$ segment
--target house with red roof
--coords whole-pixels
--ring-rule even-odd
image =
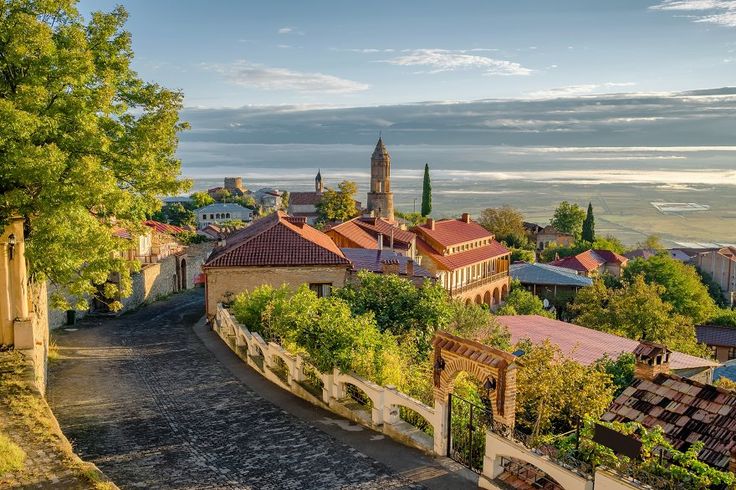
[[[588,250],[571,257],[566,257],[549,263],[554,266],[561,267],[573,270],[579,274],[588,277],[595,277],[605,273],[609,274],[615,277],[620,277],[622,272],[629,260],[625,257],[610,250]]]
[[[467,303],[487,304],[491,307],[496,307],[507,297],[510,287],[509,267],[510,263],[510,250],[495,240],[494,235],[472,220],[467,212],[459,219],[436,220],[429,218],[425,224],[415,227],[411,231],[415,233],[417,253],[421,260],[421,265],[435,275],[437,279],[450,293],[452,297],[463,300]]]
[[[206,306],[207,316],[214,316],[217,303],[224,301],[239,293],[267,284],[277,287],[286,284],[295,289],[305,283],[320,296],[329,295],[332,287],[343,287],[351,264],[340,249],[328,236],[307,224],[304,217],[291,217],[281,211],[277,211],[235,232],[219,242],[204,264]]]
[[[405,256],[414,258],[416,254],[416,234],[403,229],[384,218],[369,216],[362,216],[335,225],[324,231],[340,248],[356,248],[377,250],[388,249]]]
[[[731,246],[713,250],[701,252],[695,256],[694,261],[697,267],[711,276],[714,281],[720,286],[727,301],[733,304],[736,299],[736,247]]]

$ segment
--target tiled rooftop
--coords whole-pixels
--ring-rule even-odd
[[[551,262],[551,265],[562,267],[583,272],[591,272],[595,270],[599,267],[607,263],[625,264],[628,260],[627,258],[611,251],[605,250],[587,250],[574,256],[561,259]]]
[[[316,205],[321,199],[323,194],[322,193],[311,191],[313,192],[294,192],[290,193],[289,198],[289,205]]]
[[[152,228],[157,232],[161,233],[176,234],[181,233],[186,231],[184,228],[177,226],[152,220],[148,220],[143,223]]]
[[[432,260],[441,268],[447,270],[453,270],[493,258],[508,254],[509,250],[505,246],[494,240],[488,245],[457,253],[450,255],[443,255],[438,253],[428,244],[420,238],[417,238],[416,243],[418,252]]]
[[[292,218],[279,210],[234,233],[228,238],[225,246],[214,250],[204,267],[274,266],[329,265],[349,265],[349,262],[328,236],[304,223],[304,218]]]
[[[698,342],[708,345],[713,345],[729,347],[736,347],[736,328],[732,327],[709,325],[700,325],[696,327],[696,334]]]
[[[377,249],[377,239],[379,234],[383,234],[383,242],[385,247],[390,246],[392,233],[394,241],[394,247],[404,250],[409,249],[411,243],[415,237],[414,233],[404,230],[382,218],[366,217],[359,217],[348,221],[334,225],[328,231],[338,234],[352,241],[362,248]]]
[[[641,342],[573,324],[536,315],[519,315],[517,316],[498,316],[497,320],[509,330],[513,344],[524,339],[528,339],[535,343],[540,343],[547,339],[552,343],[558,345],[563,352],[582,364],[589,365],[606,355],[612,358],[616,358],[623,353],[633,353]],[[673,352],[670,357],[670,365],[672,369],[679,369],[713,367],[719,366],[716,362],[677,352]]]
[[[353,270],[366,270],[377,273],[382,271],[382,262],[388,260],[397,260],[400,268],[400,275],[407,275],[406,266],[409,258],[386,249],[380,250],[375,249],[353,248],[342,248],[343,255],[349,259],[353,266]],[[414,277],[422,277],[429,278],[433,277],[430,272],[415,263],[414,266]]]
[[[493,238],[493,234],[478,224],[472,221],[466,223],[461,219],[448,219],[434,221],[434,229],[431,229],[426,223],[411,230],[421,236],[423,235],[431,238],[444,247],[449,247],[455,245],[485,238]]]
[[[602,420],[623,422],[636,421],[647,427],[659,426],[663,428],[666,438],[680,451],[686,451],[694,442],[702,441],[705,446],[698,456],[700,460],[722,470],[728,468],[732,450],[736,450],[736,393],[670,374],[660,374],[653,381],[637,379],[612,403]]]

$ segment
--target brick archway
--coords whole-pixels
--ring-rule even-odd
[[[480,304],[482,303],[482,299],[480,294],[477,294],[475,298],[475,304]]]
[[[433,339],[434,351],[434,390],[435,402],[444,403],[454,388],[454,382],[458,374],[464,371],[474,376],[482,382],[489,378],[493,378],[496,383],[496,388],[491,397],[494,419],[508,426],[513,426],[515,417],[516,375],[516,357],[511,354],[481,343],[455,336],[443,331],[438,331]]]
[[[489,306],[492,306],[491,299],[491,294],[490,290],[489,290],[485,292],[484,296],[483,303]]]

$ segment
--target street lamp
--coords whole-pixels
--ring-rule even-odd
[[[16,243],[16,239],[14,234],[10,234],[8,238],[8,243],[9,259],[13,261],[14,254],[14,250]]]

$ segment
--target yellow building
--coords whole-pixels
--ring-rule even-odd
[[[295,289],[306,283],[320,296],[329,295],[332,287],[341,287],[345,284],[350,262],[328,236],[308,225],[304,217],[291,217],[278,210],[230,236],[218,245],[204,264],[207,314],[211,319],[216,313],[217,303],[224,301],[239,293],[266,284],[278,287],[285,283]]]

